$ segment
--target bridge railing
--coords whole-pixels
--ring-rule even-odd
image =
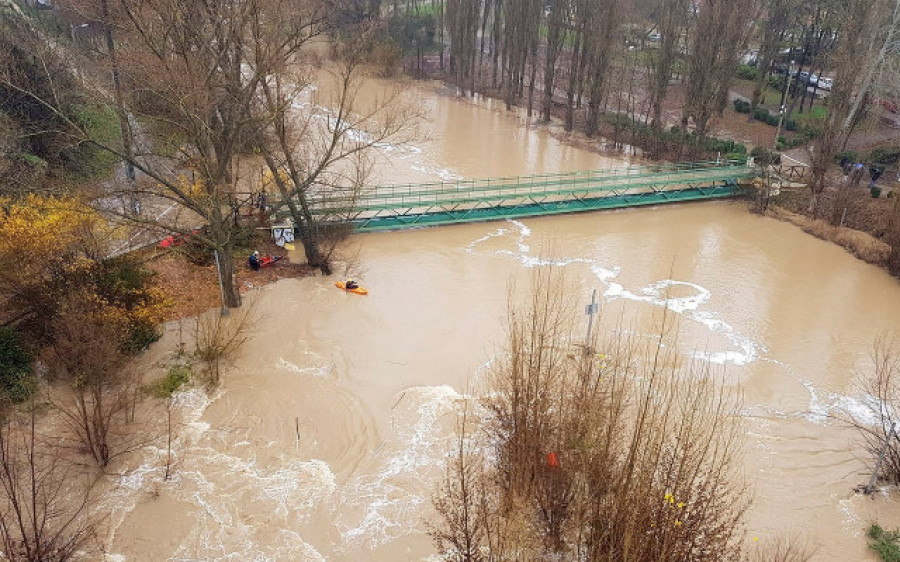
[[[478,201],[499,201],[516,197],[564,195],[582,193],[586,195],[595,192],[632,190],[636,189],[653,190],[669,185],[711,182],[737,179],[753,174],[754,170],[743,161],[720,161],[716,162],[697,162],[634,167],[616,170],[577,172],[509,177],[478,180],[462,180],[414,184],[403,184],[363,189],[353,202],[354,210],[361,211],[395,208],[418,208],[431,205],[448,205]],[[349,203],[346,197],[323,194],[311,197],[315,205],[330,211],[343,210]]]

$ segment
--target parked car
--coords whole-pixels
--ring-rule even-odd
[[[820,89],[831,90],[833,85],[833,78],[827,77],[820,77],[817,84]]]
[[[900,110],[898,107],[898,103],[894,101],[890,100],[881,100],[882,108],[891,113],[897,114]]]
[[[652,32],[654,33],[649,33],[647,36],[647,40],[651,42],[660,42],[662,38],[661,34],[657,32]]]

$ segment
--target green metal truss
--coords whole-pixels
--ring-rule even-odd
[[[362,232],[525,217],[687,201],[714,199],[734,196],[742,191],[737,183],[755,176],[755,169],[743,162],[726,161],[722,162],[700,162],[639,167],[610,171],[596,171],[477,180],[387,186],[363,189],[352,203],[345,197],[312,195],[312,206],[321,218],[339,216],[351,220],[356,231]]]

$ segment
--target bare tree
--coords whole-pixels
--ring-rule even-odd
[[[757,58],[757,66],[758,74],[751,101],[750,119],[753,119],[754,113],[764,96],[773,65],[778,55],[788,28],[793,22],[793,16],[801,0],[766,0],[764,4],[766,17],[762,23],[763,29],[763,35]]]
[[[587,136],[593,136],[598,134],[603,102],[607,93],[607,87],[610,82],[610,69],[615,56],[615,49],[620,45],[619,36],[620,15],[619,11],[620,5],[619,0],[609,0],[594,6],[587,16],[589,20],[587,27],[596,31],[587,35],[585,39],[585,54],[588,60],[588,110],[586,118],[584,131]]]
[[[649,97],[649,105],[652,116],[651,124],[657,134],[663,129],[662,110],[672,76],[672,70],[676,60],[677,52],[682,32],[686,23],[687,11],[686,3],[682,0],[655,0],[654,4],[656,19],[656,24],[660,38],[659,48],[652,50],[648,59],[649,67],[648,81]]]
[[[870,425],[852,418],[844,418],[843,421],[856,429],[860,436],[864,448],[872,463],[873,469],[882,451],[886,453],[877,476],[884,482],[894,485],[900,484],[900,442],[893,436],[896,425],[899,421],[895,409],[900,402],[900,339],[883,334],[873,342],[872,350],[873,370],[868,374],[861,377],[859,383],[862,390],[870,399],[869,408],[875,423]]]
[[[485,515],[481,508],[485,505],[484,490],[484,476],[478,469],[479,464],[474,457],[473,444],[469,436],[469,405],[467,401],[458,419],[457,428],[457,448],[448,460],[445,476],[434,498],[434,506],[438,516],[438,521],[430,525],[429,532],[439,552],[453,552],[451,559],[463,562],[480,562],[485,559],[489,537]]]
[[[686,101],[683,119],[684,124],[690,117],[695,124],[698,146],[702,146],[707,135],[710,119],[716,114],[722,112],[728,100],[728,92],[738,61],[738,56],[745,46],[759,11],[759,0],[749,0],[745,2],[736,2],[725,0],[710,0],[700,5],[693,34],[692,50],[689,57]]]
[[[345,47],[333,73],[319,73],[322,89],[335,91],[325,115],[310,103],[305,110],[297,110],[298,100],[311,86],[311,76],[300,73],[291,74],[291,79],[277,78],[263,86],[266,107],[272,118],[271,126],[265,130],[257,149],[262,156],[279,196],[273,206],[288,209],[309,264],[327,274],[331,273],[331,256],[338,244],[352,229],[349,223],[370,168],[369,152],[385,142],[406,142],[414,136],[414,126],[419,112],[403,104],[398,90],[390,91],[370,104],[358,102],[358,95],[365,78],[362,59],[370,39],[365,35]]]
[[[450,63],[450,70],[454,74],[456,83],[461,93],[475,94],[475,69],[477,45],[478,22],[482,7],[482,0],[448,0],[446,10],[447,26],[451,40]]]
[[[483,454],[470,455],[453,452],[447,482],[436,496],[441,537],[457,537],[439,544],[448,559],[474,559],[465,539],[480,545],[475,551],[484,559],[535,559],[553,557],[578,559],[731,561],[741,559],[742,519],[750,498],[735,471],[740,460],[738,402],[702,364],[682,367],[669,344],[675,335],[670,318],[663,317],[658,340],[650,345],[622,335],[590,347],[603,353],[585,353],[572,345],[572,316],[563,286],[550,267],[534,272],[532,296],[526,308],[511,307],[505,357],[496,362],[482,405],[486,410],[479,428],[469,429],[469,438],[482,445]],[[490,459],[464,502],[461,481],[472,482],[473,462],[482,464]],[[483,504],[477,524],[459,514]]]
[[[96,530],[99,521],[90,514],[93,504],[92,483],[84,474],[74,475],[67,468],[65,452],[52,441],[42,440],[36,430],[36,405],[32,402],[26,411],[5,410],[0,425],[0,542],[5,559],[35,562],[62,562],[86,555],[99,554]]]
[[[550,7],[550,16],[547,25],[547,39],[546,54],[544,64],[544,89],[541,113],[542,121],[550,122],[553,98],[557,73],[557,62],[567,35],[565,25],[569,19],[572,8],[570,0],[560,0],[552,3]]]
[[[211,311],[204,314],[197,318],[195,326],[193,356],[204,363],[207,372],[208,384],[213,387],[218,385],[220,381],[220,366],[222,361],[228,359],[248,341],[252,333],[256,317],[251,304],[235,314],[224,316]]]
[[[874,25],[878,12],[878,0],[850,0],[839,12],[839,19],[842,23],[836,48],[831,56],[830,62],[835,69],[834,83],[829,98],[829,109],[822,124],[822,131],[812,156],[812,179],[809,185],[811,193],[808,208],[809,213],[815,215],[818,211],[819,196],[825,188],[827,170],[833,165],[833,158],[848,133],[847,123],[855,105],[853,96],[860,67],[867,68],[872,58],[873,30],[878,28]],[[865,92],[859,92],[860,96]]]
[[[182,0],[116,0],[114,7],[128,25],[121,28],[122,39],[110,53],[122,61],[121,84],[131,112],[155,124],[146,133],[162,131],[162,137],[137,155],[97,138],[64,114],[55,95],[45,95],[16,83],[8,65],[0,77],[1,83],[56,113],[69,127],[72,136],[81,142],[92,144],[126,161],[150,179],[136,187],[128,181],[111,194],[127,199],[136,195],[147,201],[168,201],[183,209],[184,213],[137,214],[126,208],[121,215],[134,223],[159,227],[169,231],[190,233],[199,222],[207,227],[192,236],[220,256],[226,306],[238,307],[241,299],[233,280],[233,251],[239,228],[236,219],[240,156],[251,151],[257,134],[272,122],[262,100],[263,87],[282,75],[309,40],[325,31],[328,20],[326,7],[314,1],[294,0],[263,2],[259,0],[215,1],[200,5]],[[182,140],[174,155],[167,154],[172,137]],[[95,88],[97,99],[106,100],[105,89]],[[187,173],[174,171],[179,167],[186,169]]]
[[[49,401],[60,414],[63,422],[79,444],[82,450],[101,466],[105,466],[115,457],[134,448],[146,440],[147,436],[131,430],[128,415],[135,396],[136,376],[127,366],[128,358],[122,351],[125,335],[123,320],[116,310],[99,302],[92,295],[75,292],[66,298],[54,320],[54,339],[48,348],[45,357],[52,378],[59,382],[48,387]]]

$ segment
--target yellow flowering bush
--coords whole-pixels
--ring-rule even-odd
[[[73,198],[58,198],[30,195],[20,199],[0,198],[0,303],[0,321],[17,321],[36,343],[48,343],[53,337],[53,320],[65,298],[77,291],[94,298],[101,308],[114,310],[121,314],[128,333],[124,351],[138,351],[156,339],[158,326],[169,303],[159,291],[151,287],[151,273],[128,258],[106,259],[106,243],[113,232],[100,214]]]

